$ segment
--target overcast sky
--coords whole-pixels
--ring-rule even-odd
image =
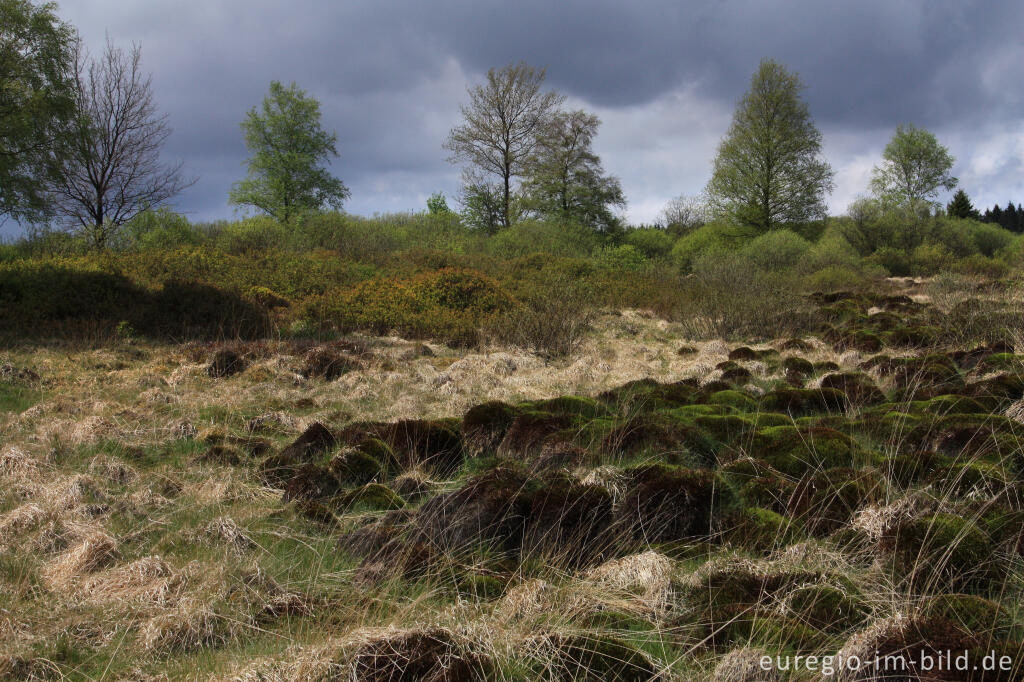
[[[954,171],[976,206],[1024,200],[1024,8],[1021,0],[694,1],[490,0],[294,0],[288,3],[253,0],[61,0],[57,14],[77,27],[93,53],[102,49],[105,34],[118,46],[141,43],[144,68],[152,73],[156,99],[174,131],[164,151],[168,161],[181,160],[198,182],[178,198],[175,206],[196,221],[235,216],[227,201],[229,187],[243,176],[246,153],[239,125],[247,110],[262,101],[271,80],[294,82],[321,101],[324,127],[337,132],[339,155],[331,169],[353,192],[345,209],[357,214],[422,209],[429,194],[442,190],[452,202],[460,178],[441,146],[448,130],[457,123],[467,86],[481,82],[486,69],[521,60],[548,69],[547,85],[568,95],[570,104],[596,112],[603,122],[595,144],[607,171],[620,177],[628,200],[627,217],[634,222],[653,220],[671,196],[698,193],[707,182],[716,148],[760,58],[773,57],[800,74],[811,113],[824,136],[824,154],[836,171],[836,188],[829,201],[833,213],[842,213],[853,198],[866,192],[872,168],[898,123],[928,127],[957,159]]]

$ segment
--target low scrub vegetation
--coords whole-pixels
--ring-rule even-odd
[[[543,339],[554,331],[538,327],[553,315],[530,315],[561,301],[580,311],[604,308],[646,308],[669,320],[687,320],[694,335],[739,338],[807,329],[802,302],[810,292],[872,288],[886,276],[932,276],[940,272],[978,280],[1003,280],[1014,276],[1020,260],[1020,237],[992,224],[940,216],[905,215],[869,204],[844,217],[758,235],[749,229],[711,222],[679,237],[654,227],[598,233],[567,223],[524,221],[491,237],[461,225],[457,214],[404,214],[368,219],[340,214],[311,215],[298,225],[283,225],[266,218],[196,225],[166,210],[143,213],[132,222],[111,249],[97,253],[75,237],[43,232],[0,248],[0,314],[6,339],[37,338],[50,329],[95,340],[110,336],[124,320],[141,335],[188,336],[330,335],[356,330],[438,339],[469,345],[493,337],[559,354],[572,347],[575,324],[565,324],[565,340]],[[181,295],[180,305],[166,305],[167,299]]]

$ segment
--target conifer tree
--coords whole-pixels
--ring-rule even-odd
[[[963,189],[959,189],[947,205],[947,216],[964,219],[970,218],[977,219],[981,217],[976,209],[975,209],[966,193]]]

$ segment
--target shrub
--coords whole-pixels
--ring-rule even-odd
[[[955,256],[945,244],[931,242],[922,244],[915,248],[911,254],[911,261],[914,274],[932,275],[949,268]]]
[[[840,229],[833,225],[829,225],[818,240],[812,247],[807,255],[808,267],[816,270],[829,267],[844,266],[855,266],[859,261],[859,256],[856,250],[845,237]]]
[[[693,338],[770,338],[801,333],[809,321],[807,303],[800,294],[795,280],[780,273],[766,272],[752,265],[745,257],[718,252],[703,254],[694,264],[694,277],[691,283],[689,318],[682,320],[687,335]]]
[[[1000,279],[1006,277],[1010,271],[1009,266],[1003,261],[988,257],[979,253],[954,262],[950,267],[953,272],[966,275],[994,279]]]
[[[209,285],[172,280],[165,283],[161,289],[151,295],[143,312],[138,315],[137,329],[152,336],[179,338],[258,338],[268,334],[271,326],[265,308],[244,299],[238,294]]]
[[[326,295],[312,298],[304,305],[300,315],[322,329],[333,328],[338,331],[366,330],[382,334],[395,331],[414,337],[431,337],[462,345],[478,343],[481,328],[497,316],[512,310],[516,303],[497,283],[473,271],[444,269],[404,279],[380,279],[364,282],[350,289],[337,290]]]
[[[1017,235],[1002,249],[995,255],[1012,267],[1019,267],[1024,264],[1024,235]]]
[[[0,266],[0,316],[12,328],[50,321],[66,320],[86,317],[123,319],[124,309],[132,307],[132,301],[142,299],[143,293],[124,276],[102,272],[95,268],[81,269],[70,267],[66,262],[56,259],[51,262],[36,261],[16,262],[6,266]]]
[[[613,247],[604,247],[597,250],[595,254],[595,261],[598,267],[617,272],[639,272],[649,269],[651,264],[645,255],[634,246],[626,244]]]
[[[912,268],[911,259],[905,251],[892,247],[886,246],[879,249],[869,256],[868,262],[873,263],[885,268],[889,275],[902,277],[909,276],[912,272]]]
[[[936,216],[928,225],[925,231],[925,243],[933,243],[943,245],[955,258],[963,258],[978,252],[978,248],[972,233],[974,222],[969,220],[949,219],[942,216]]]
[[[781,270],[796,267],[805,259],[811,247],[809,242],[790,230],[782,229],[768,232],[752,240],[739,253],[758,266],[766,270]]]
[[[655,228],[639,228],[626,231],[624,238],[625,244],[632,246],[651,259],[663,258],[669,255],[673,247],[674,239],[666,230]]]
[[[527,220],[518,223],[509,228],[502,230],[487,242],[485,247],[487,252],[497,257],[510,259],[525,256],[539,252],[556,256],[569,256],[582,257],[589,256],[599,244],[600,238],[592,229],[572,223],[556,223]]]
[[[209,285],[172,280],[157,287],[140,287],[133,279],[75,261],[19,261],[0,269],[0,327],[11,333],[33,335],[41,331],[53,334],[55,323],[85,324],[112,332],[123,321],[142,334],[154,336],[218,338],[239,336],[250,337],[268,333],[269,325],[265,309],[230,290]]]
[[[202,234],[192,226],[186,217],[165,207],[154,210],[147,210],[138,214],[124,226],[124,239],[128,247],[142,249],[164,249],[199,245],[204,239]]]
[[[522,302],[510,314],[495,318],[489,326],[489,333],[496,341],[533,350],[549,357],[569,355],[577,350],[591,327],[594,317],[590,294],[586,288],[567,278],[561,278],[552,281],[525,294],[521,294]]]
[[[381,264],[398,252],[415,248],[440,250],[460,254],[478,250],[482,235],[476,235],[460,222],[457,214],[391,213],[378,215],[368,218],[333,212],[325,212],[306,217],[294,230],[293,248],[306,249],[321,248],[342,251],[352,260]]]
[[[993,224],[970,221],[961,221],[967,224],[976,249],[982,256],[993,257],[999,252],[1009,247],[1015,238],[1014,234],[1003,228]]]
[[[909,208],[887,205],[875,199],[860,199],[851,204],[849,211],[849,220],[836,221],[835,225],[849,242],[861,255],[866,256],[884,247],[889,247],[908,251],[920,244],[924,236],[927,217]]]
[[[692,271],[694,264],[700,257],[728,252],[738,248],[754,234],[749,229],[717,223],[712,223],[703,226],[678,240],[672,250],[671,257],[678,268],[684,272]]]
[[[237,255],[246,254],[252,254],[273,249],[280,249],[286,246],[290,238],[288,227],[269,217],[260,216],[226,224],[213,235],[213,242],[216,247],[226,253]]]
[[[863,288],[870,280],[870,274],[848,265],[829,265],[807,276],[805,284],[807,288],[813,291],[820,291],[827,292],[857,290]]]

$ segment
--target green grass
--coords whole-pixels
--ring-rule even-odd
[[[20,413],[40,402],[45,394],[41,390],[12,383],[0,381],[0,412]]]

